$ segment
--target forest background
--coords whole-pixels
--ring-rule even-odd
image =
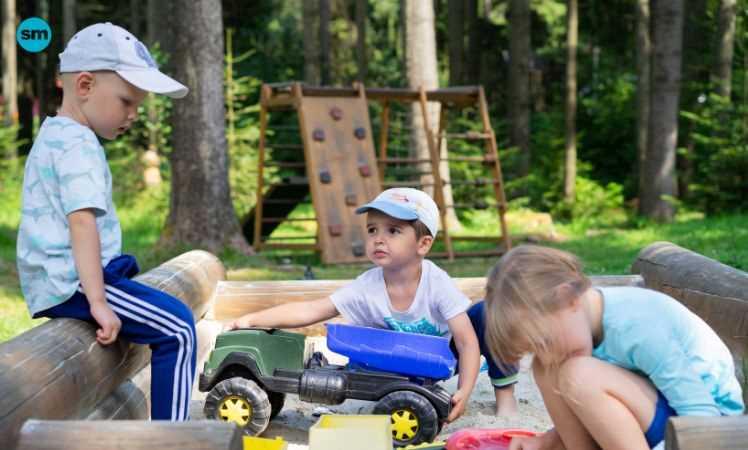
[[[638,250],[656,239],[667,239],[744,270],[748,267],[748,216],[748,3],[744,0],[565,0],[255,0],[145,1],[3,0],[2,85],[0,148],[0,341],[30,327],[18,286],[14,259],[23,166],[39,123],[59,106],[60,92],[55,83],[57,56],[76,29],[105,20],[124,26],[144,41],[166,72],[190,85],[191,95],[178,102],[150,95],[141,108],[141,119],[125,137],[104,144],[113,171],[115,198],[125,231],[125,251],[136,254],[146,269],[187,248],[203,248],[220,253],[236,279],[299,278],[309,265],[319,278],[352,277],[361,267],[323,266],[316,255],[269,251],[255,257],[241,233],[241,221],[254,206],[259,128],[259,88],[263,82],[305,81],[310,84],[348,86],[357,81],[371,87],[442,87],[480,84],[485,88],[493,126],[496,131],[509,201],[511,231],[521,233],[536,212],[550,213],[555,223],[543,232],[553,245],[579,252],[591,273],[624,273]],[[50,47],[35,55],[16,46],[15,30],[21,20],[35,15],[46,20],[53,31]],[[453,219],[467,231],[496,232],[495,214],[478,209],[459,212]],[[404,109],[398,116],[404,132],[391,145],[419,151],[416,114]],[[482,276],[495,259],[486,258],[444,264],[453,276]],[[490,202],[490,192],[454,186],[454,203]],[[465,111],[452,119],[458,127],[478,129],[475,111]],[[448,175],[456,180],[474,177],[468,165],[452,164]],[[290,119],[275,126],[298,135],[298,124]],[[310,232],[301,225],[286,225],[279,232]],[[299,216],[313,214],[308,203],[293,213]],[[280,179],[285,174],[276,170],[269,178]]]

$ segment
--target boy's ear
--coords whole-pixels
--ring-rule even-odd
[[[93,74],[90,72],[84,72],[77,73],[74,80],[74,86],[75,92],[78,97],[86,98],[90,93],[94,85],[95,81]]]
[[[575,309],[581,306],[581,296],[577,295],[577,291],[571,283],[562,283],[556,287],[554,293],[556,297],[561,300],[562,304],[575,308]]]
[[[425,256],[430,250],[433,244],[434,240],[432,236],[428,235],[425,235],[418,239],[417,246],[418,254],[421,256]]]

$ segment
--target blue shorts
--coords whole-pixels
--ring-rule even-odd
[[[484,302],[481,301],[474,304],[468,309],[467,314],[475,331],[478,340],[481,355],[485,358],[488,368],[488,374],[491,380],[492,385],[497,389],[509,387],[515,384],[518,379],[518,366],[506,364],[497,364],[494,360],[487,346],[485,338],[485,325]],[[455,356],[459,356],[453,341],[451,341],[450,346]]]
[[[646,440],[650,448],[654,448],[659,443],[664,440],[667,423],[669,418],[677,415],[661,392],[657,391],[658,397],[654,417],[649,427],[645,433]]]

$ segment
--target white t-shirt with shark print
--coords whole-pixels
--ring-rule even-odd
[[[352,282],[333,293],[330,298],[340,314],[348,321],[355,325],[388,329],[399,331],[446,337],[451,338],[447,321],[466,311],[472,303],[458,288],[446,272],[430,261],[423,259],[421,278],[413,302],[407,311],[401,312],[393,309],[385,284],[382,268],[378,267],[369,270],[360,275]]]
[[[103,148],[92,130],[69,118],[57,116],[45,119],[34,142],[25,166],[22,196],[22,210],[17,242],[17,264],[21,287],[31,315],[62,303],[71,297],[79,286],[79,279],[73,258],[68,214],[77,210],[91,208],[95,213],[101,248],[102,266],[121,253],[121,229],[112,200],[112,178]]]

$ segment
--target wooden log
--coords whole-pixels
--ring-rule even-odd
[[[666,443],[665,447],[669,450],[702,450],[707,449],[714,450],[743,449],[748,448],[748,416],[706,417],[688,416],[674,417],[669,420],[666,431]]]
[[[147,420],[150,416],[150,378],[151,370],[149,364],[131,378],[121,384],[95,407],[93,411],[87,416],[85,420]],[[199,372],[203,365],[214,345],[216,337],[222,331],[222,324],[216,321],[203,319],[196,324],[197,344],[197,367]],[[195,383],[193,395],[198,391]]]
[[[157,421],[52,421],[28,420],[21,430],[17,450],[110,450],[118,449],[137,450],[222,450],[242,450],[242,433],[234,423],[209,420],[181,422]]]
[[[5,437],[10,449],[15,444],[18,432],[26,419],[32,417],[43,419],[78,419],[86,417],[109,394],[148,363],[151,351],[146,347],[120,341],[105,348],[95,341],[95,326],[69,318],[48,321],[0,345],[0,435]],[[185,302],[192,310],[196,318],[202,317],[209,307],[218,280],[225,279],[225,270],[221,262],[211,254],[201,251],[192,251],[175,258],[135,279],[169,293]]]
[[[216,292],[216,301],[213,309],[214,319],[228,321],[247,313],[259,311],[282,303],[311,301],[327,297],[336,290],[346,285],[352,280],[295,280],[297,281],[219,282]],[[459,289],[474,302],[484,298],[486,277],[476,277],[472,278],[454,278]],[[642,279],[637,275],[623,275],[621,276],[595,276],[591,277],[593,284],[600,286],[633,285],[642,285]],[[310,336],[323,335],[325,330],[323,325],[317,324],[295,330]],[[342,319],[333,319],[334,322]]]

